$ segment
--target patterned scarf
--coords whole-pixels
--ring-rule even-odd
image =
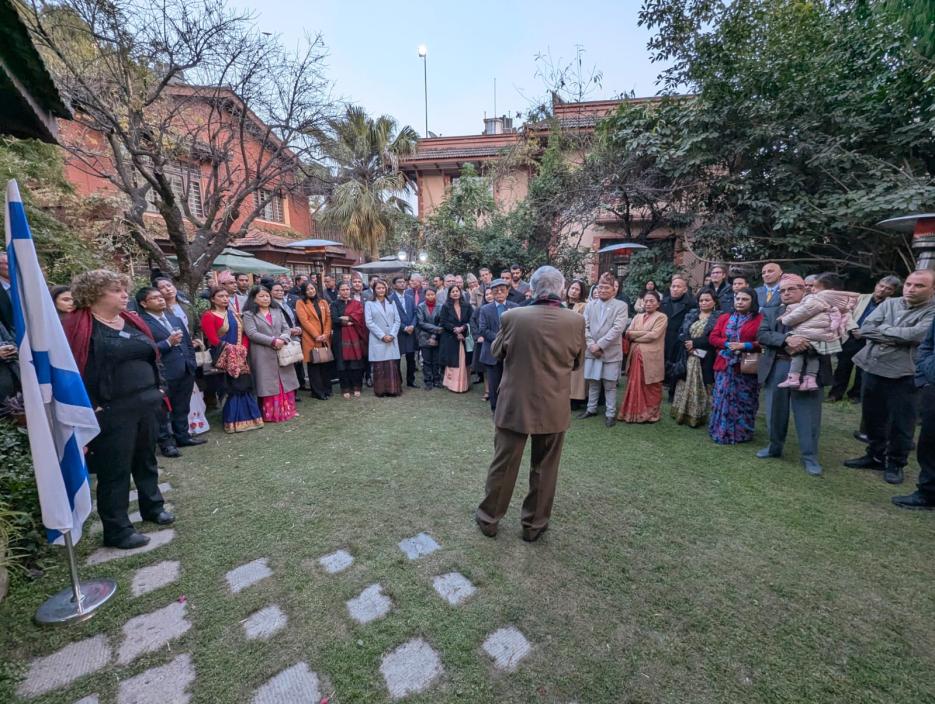
[[[726,342],[740,342],[741,330],[744,325],[752,319],[752,315],[748,314],[734,313],[730,315],[725,332]],[[721,349],[718,354],[727,360],[728,365],[735,365],[739,363],[740,357],[739,353],[729,349]]]

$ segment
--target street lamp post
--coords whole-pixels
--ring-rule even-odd
[[[427,139],[429,135],[428,128],[428,114],[427,91],[427,47],[424,43],[418,46],[418,55],[423,60],[424,76],[424,92],[425,114],[425,131],[424,135]]]

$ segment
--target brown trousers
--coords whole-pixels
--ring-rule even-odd
[[[523,527],[534,534],[540,532],[548,525],[557,482],[558,471],[565,432],[560,433],[532,435],[531,463],[529,481],[529,491],[522,505],[521,520]],[[494,455],[488,473],[485,490],[486,494],[477,511],[477,519],[484,524],[495,526],[507,512],[516,481],[528,435],[496,426],[494,444]]]

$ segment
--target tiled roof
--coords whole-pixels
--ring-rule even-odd
[[[460,147],[444,149],[431,149],[421,150],[416,154],[407,158],[406,161],[425,160],[434,160],[460,158],[469,158],[483,156],[495,156],[509,149],[510,146],[492,145],[490,146],[466,147]]]

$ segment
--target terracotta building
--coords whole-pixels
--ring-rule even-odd
[[[283,182],[278,186],[264,189],[246,199],[242,210],[251,209],[264,202],[260,213],[249,226],[245,236],[232,238],[228,245],[249,252],[258,258],[288,267],[295,273],[330,271],[347,271],[361,259],[357,253],[338,246],[307,248],[289,248],[291,241],[335,236],[321,234],[310,209],[308,191],[300,184]],[[173,164],[167,171],[177,198],[186,201],[192,216],[198,218],[204,214],[212,191],[219,194],[228,190],[240,190],[259,159],[270,159],[269,150],[264,148],[262,139],[275,139],[257,116],[251,115],[254,127],[247,138],[230,148],[231,158],[225,165],[228,189],[219,185],[209,188],[211,173],[207,159],[198,159],[199,143],[211,146],[224,143],[218,132],[227,128],[217,116],[219,112],[213,104],[219,99],[219,90],[209,89],[201,101],[197,87],[173,86],[173,95],[184,101],[185,108],[174,115],[182,141],[193,145],[190,158]],[[77,122],[59,121],[62,143],[82,145],[82,157],[66,154],[65,176],[81,196],[121,193],[105,176],[113,169],[110,147],[102,135]],[[163,219],[151,202],[144,217],[152,223],[152,238],[165,253],[174,254],[174,247],[164,231]],[[220,97],[242,105],[231,91]],[[245,212],[234,223],[233,230],[237,230],[245,218]]]
[[[578,102],[565,102],[553,95],[551,121],[527,123],[520,128],[514,128],[510,119],[505,117],[486,118],[483,134],[424,138],[419,141],[416,154],[402,159],[400,166],[417,187],[419,219],[424,221],[439,207],[466,164],[473,164],[478,173],[490,176],[493,196],[499,207],[508,210],[527,196],[531,169],[520,165],[503,168],[504,160],[516,150],[525,149],[535,157],[537,143],[544,148],[549,132],[557,121],[562,130],[587,134],[592,132],[599,121],[614,111],[625,101],[631,103],[656,102],[657,98],[635,98]],[[596,251],[608,245],[625,242],[629,239],[624,224],[612,214],[605,212],[584,231],[581,246],[595,253],[587,275],[594,281],[600,271],[611,271],[619,275],[625,274],[629,251],[598,255]],[[650,239],[659,241],[660,246],[673,246],[673,258],[692,273],[699,268],[693,257],[682,249],[680,235],[667,228],[660,228],[650,233]],[[638,230],[639,222],[634,222],[631,229]],[[574,160],[584,156],[572,154],[570,158]],[[523,159],[516,159],[516,164],[523,164]]]

